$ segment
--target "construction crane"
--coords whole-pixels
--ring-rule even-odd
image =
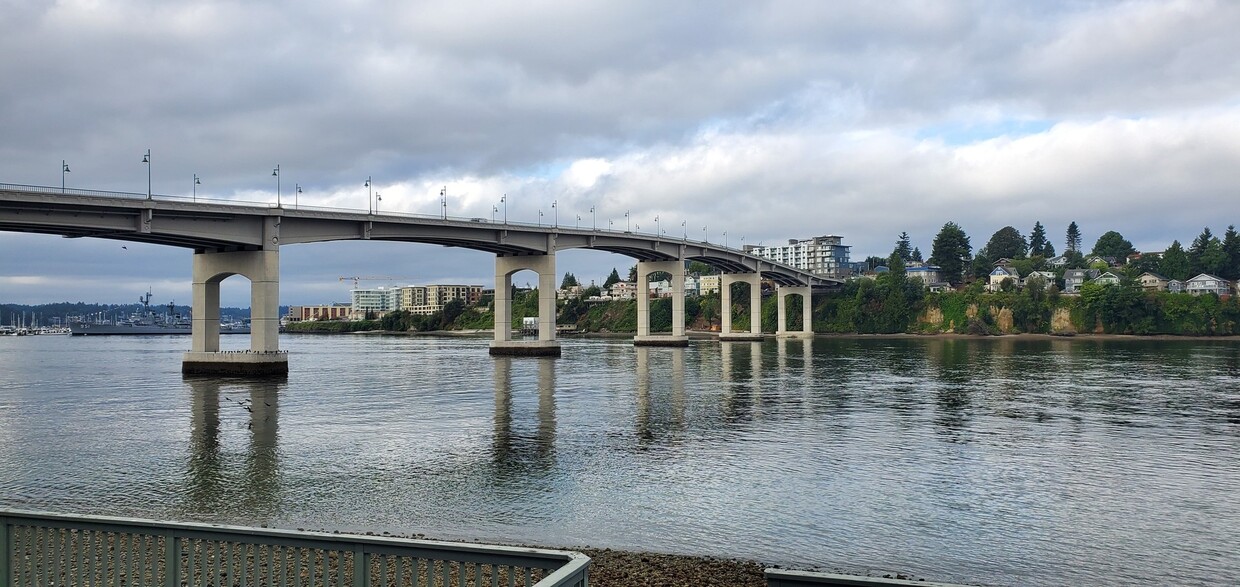
[[[353,288],[357,289],[360,281],[398,281],[415,279],[414,277],[400,276],[340,276],[337,280],[341,282],[348,281],[353,281]]]

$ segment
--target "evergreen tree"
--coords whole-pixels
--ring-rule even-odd
[[[1066,247],[1065,252],[1081,252],[1081,247],[1082,239],[1080,230],[1075,221],[1072,221],[1067,228],[1066,237]]]
[[[1190,271],[1194,276],[1205,271],[1202,261],[1202,256],[1205,252],[1208,245],[1213,236],[1209,227],[1205,227],[1202,232],[1193,242],[1188,251],[1188,256],[1190,263]]]
[[[566,272],[559,289],[566,289],[570,287],[579,285],[578,281],[572,273]]]
[[[901,261],[906,264],[912,260],[912,249],[909,236],[906,232],[902,232],[899,236],[894,250],[892,254],[894,256],[898,256]]]
[[[1228,257],[1223,248],[1222,242],[1216,237],[1212,237],[1208,242],[1199,260],[1201,267],[1201,272],[1207,273],[1221,277],[1221,273],[1227,271]]]
[[[961,227],[953,222],[947,222],[933,240],[930,262],[940,267],[942,278],[954,285],[958,285],[963,281],[964,271],[971,261],[971,254],[972,248],[968,237]]]
[[[1054,248],[1046,237],[1045,229],[1038,220],[1031,232],[1029,239],[1029,252],[1030,256],[1040,256],[1044,258],[1050,258],[1054,256]]]
[[[1228,257],[1226,270],[1218,276],[1231,280],[1240,279],[1240,237],[1234,225],[1229,225],[1222,242],[1223,251]]]
[[[1159,274],[1169,279],[1173,279],[1183,281],[1190,277],[1191,265],[1189,258],[1187,254],[1180,243],[1176,240],[1167,248],[1162,257],[1159,264]]]
[[[605,281],[602,287],[605,289],[609,288],[616,283],[620,282],[621,279],[616,268],[613,268],[612,272],[610,273],[608,277]]]
[[[920,263],[924,261],[922,254],[919,248],[914,247],[912,253],[912,261]]]
[[[993,260],[1004,258],[1014,259],[1025,257],[1028,248],[1028,244],[1018,230],[1011,226],[1006,226],[995,232],[984,248],[986,255]]]

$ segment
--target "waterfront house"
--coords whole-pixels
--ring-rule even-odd
[[[1160,275],[1150,272],[1145,272],[1139,276],[1138,280],[1145,291],[1166,291],[1168,287],[1168,279]]]
[[[1090,281],[1090,283],[1095,283],[1101,285],[1118,285],[1121,281],[1120,277],[1109,271],[1099,275]]]
[[[1231,282],[1216,276],[1204,273],[1191,278],[1185,282],[1185,292],[1194,295],[1199,295],[1209,293],[1213,293],[1220,296],[1230,294]]]
[[[1020,283],[1020,277],[1017,271],[1013,268],[1002,266],[996,266],[989,275],[989,281],[986,288],[990,291],[1000,291],[1004,281],[1012,281],[1013,286],[1018,286]]]
[[[1099,276],[1100,272],[1095,269],[1070,269],[1065,271],[1064,276],[1064,293],[1073,294],[1078,293],[1081,286],[1086,282]]]
[[[923,282],[924,285],[928,287],[936,283],[941,283],[941,267],[933,265],[918,265],[906,268],[906,275],[911,279],[917,279]]]
[[[1173,279],[1169,279],[1167,283],[1167,291],[1170,293],[1183,293],[1185,290],[1185,286],[1184,282],[1179,280]]]
[[[1030,279],[1039,278],[1043,281],[1042,285],[1043,289],[1048,289],[1056,283],[1056,277],[1053,272],[1045,271],[1034,271],[1022,280],[1022,285],[1026,286],[1030,285]]]
[[[636,298],[637,284],[634,282],[622,281],[613,284],[609,290],[609,294],[612,299],[618,299],[623,300]]]
[[[1060,255],[1047,260],[1046,261],[1047,266],[1055,268],[1061,268],[1067,265],[1068,259],[1067,255]]]

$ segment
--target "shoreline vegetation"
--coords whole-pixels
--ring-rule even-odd
[[[926,292],[920,281],[898,274],[885,274],[876,279],[849,282],[839,290],[813,296],[812,330],[818,336],[941,336],[992,337],[1033,336],[1098,338],[1120,336],[1149,339],[1164,337],[1169,340],[1240,338],[1240,300],[1236,296],[1194,295],[1144,291],[1134,283],[1083,288],[1080,295],[1061,295],[1055,288],[986,293],[978,282],[962,290],[938,293]],[[469,333],[492,332],[495,323],[492,300],[485,298],[473,307],[452,301],[440,312],[426,316],[399,311],[359,321],[316,321],[289,323],[287,332],[360,332]],[[630,335],[637,331],[637,302],[633,300],[589,301],[581,297],[558,301],[556,323],[562,335]],[[685,299],[685,323],[689,336],[707,336],[718,331],[722,313],[719,293]],[[512,304],[512,329],[518,330],[524,318],[538,316],[537,290],[515,292]],[[650,301],[649,318],[652,333],[671,331],[671,299],[659,298]],[[758,317],[766,334],[777,331],[777,300],[773,294],[764,296]],[[734,332],[749,332],[751,317],[747,303],[735,303],[730,310]],[[787,330],[798,331],[802,328],[801,296],[787,297]],[[748,300],[748,291],[733,291],[733,300]]]

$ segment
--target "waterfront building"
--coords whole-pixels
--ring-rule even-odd
[[[637,284],[634,282],[622,281],[613,284],[609,290],[609,294],[612,299],[636,299]]]
[[[934,265],[914,265],[906,269],[906,276],[911,279],[916,279],[922,281],[924,285],[928,287],[942,282],[941,275],[941,267]]]
[[[706,295],[720,292],[721,275],[704,275],[697,278],[699,295]]]
[[[1093,269],[1070,269],[1065,271],[1064,276],[1064,293],[1071,294],[1079,293],[1080,287],[1087,281],[1095,278],[1100,275],[1100,271]]]
[[[1004,282],[1010,280],[1014,286],[1020,285],[1020,277],[1018,272],[1012,267],[1003,265],[996,265],[989,275],[989,280],[986,289],[993,292],[1000,291]]]
[[[427,305],[427,292],[425,286],[409,285],[400,288],[398,309],[405,311],[412,311],[413,308]]]
[[[1145,272],[1139,276],[1138,280],[1145,291],[1166,291],[1168,288],[1168,279],[1158,274],[1150,272]]]
[[[351,290],[352,318],[356,320],[364,319],[369,315],[376,317],[398,309],[400,298],[400,288],[382,287],[375,288],[355,289]]]
[[[806,239],[789,239],[787,245],[763,247],[758,245],[744,245],[745,252],[825,277],[844,277],[848,275],[850,266],[849,253],[851,246],[842,244],[842,236],[825,235]]]
[[[1200,295],[1208,293],[1213,293],[1220,296],[1230,294],[1231,286],[1231,282],[1216,276],[1210,274],[1202,273],[1186,281],[1184,285],[1184,291],[1192,295]]]
[[[351,314],[352,306],[348,303],[334,303],[326,305],[294,306],[290,306],[288,316],[290,322],[325,320],[348,320]]]

